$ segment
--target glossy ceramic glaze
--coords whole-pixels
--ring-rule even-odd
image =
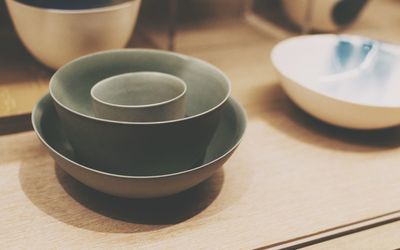
[[[108,1],[108,6],[104,3],[94,6],[82,4],[77,4],[78,1],[70,1],[70,10],[65,2],[63,5],[38,0],[24,1],[29,4],[39,3],[39,6],[60,7],[60,9],[39,7],[14,0],[5,0],[16,30],[25,47],[41,62],[51,68],[56,69],[68,62],[78,57],[91,53],[103,50],[121,48],[125,46],[131,37],[139,11],[141,0],[123,1]],[[93,8],[77,9],[74,7],[91,7]],[[93,3],[97,1],[90,1]]]
[[[123,74],[104,79],[93,86],[91,90],[92,101],[94,112],[96,117],[106,119],[119,121],[142,122],[162,121],[173,120],[185,117],[185,96],[187,87],[185,82],[179,78],[171,75],[155,72],[137,72]]]
[[[207,148],[203,161],[198,164],[187,171],[177,172],[171,173],[167,175],[143,176],[126,176],[99,171],[86,166],[79,160],[70,144],[65,136],[61,120],[58,117],[51,99],[47,94],[37,105],[34,109],[32,115],[33,126],[38,136],[56,162],[59,167],[81,182],[94,189],[116,196],[131,198],[149,198],[170,195],[187,189],[194,186],[210,177],[215,171],[221,167],[230,156],[239,144],[245,130],[246,124],[246,120],[244,111],[237,102],[230,98],[222,111],[221,120],[209,146]]]
[[[376,129],[400,125],[400,48],[397,46],[356,36],[336,35],[311,35],[288,39],[276,45],[271,54],[272,61],[281,79],[282,86],[293,101],[306,111],[318,118],[332,124],[345,127],[359,129]]]
[[[283,5],[286,13],[293,23],[301,28],[308,25],[312,29],[320,31],[334,31],[350,24],[356,19],[367,2],[367,0],[283,0]]]
[[[230,94],[230,81],[221,71],[206,62],[190,57],[175,53],[155,50],[135,49],[126,49],[99,53],[81,58],[66,65],[56,72],[50,82],[50,92],[67,135],[77,154],[87,165],[106,171],[122,174],[147,175],[182,171],[194,166],[197,162],[202,160],[204,152],[212,137],[219,122],[221,111]],[[187,117],[181,119],[162,122],[120,122],[96,118],[93,112],[90,94],[91,88],[98,82],[106,78],[120,74],[147,71],[166,73],[180,78],[187,84],[186,101],[186,111]]]

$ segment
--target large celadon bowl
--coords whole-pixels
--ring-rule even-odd
[[[97,53],[76,60],[60,68],[52,77],[50,83],[50,92],[66,134],[78,157],[87,165],[96,169],[117,174],[136,175],[154,175],[165,174],[190,169],[202,161],[206,149],[212,138],[220,120],[221,112],[230,94],[230,81],[219,69],[199,59],[175,53],[156,50],[138,49],[125,49]],[[94,116],[90,94],[90,90],[98,81],[122,73],[148,71],[165,73],[181,78],[187,85],[185,108],[187,113],[183,119],[158,122],[123,122],[101,119]]]
[[[24,45],[35,58],[52,69],[56,69],[68,62],[81,56],[99,51],[125,47],[132,35],[140,8],[141,0],[122,0],[68,1],[14,0],[6,0],[7,7],[16,30]]]
[[[225,106],[221,111],[221,120],[209,146],[207,148],[204,159],[197,166],[186,171],[176,172],[164,175],[144,176],[119,175],[108,172],[100,171],[86,166],[78,159],[73,148],[66,138],[62,123],[56,112],[50,96],[46,94],[38,103],[34,109],[32,115],[32,120],[33,126],[39,138],[59,167],[81,182],[92,188],[102,192],[117,196],[131,198],[149,198],[165,196],[180,192],[194,186],[207,179],[221,167],[228,159],[239,144],[244,133],[246,125],[246,118],[243,108],[234,100],[230,98]]]

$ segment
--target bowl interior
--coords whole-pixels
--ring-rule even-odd
[[[212,140],[207,149],[206,154],[202,163],[199,167],[188,170],[189,171],[194,171],[198,168],[206,165],[226,155],[238,145],[244,133],[246,125],[246,118],[243,110],[237,102],[230,98],[224,108],[222,114],[221,121]],[[49,149],[73,162],[75,164],[79,164],[79,161],[76,157],[73,149],[66,138],[60,121],[58,117],[51,99],[50,95],[46,95],[38,103],[33,112],[32,121],[36,132]],[[82,165],[81,165],[81,167],[88,168]],[[110,174],[108,173],[102,172],[105,174]]]
[[[94,85],[91,90],[91,97],[94,99],[107,105],[111,105],[129,107],[137,107],[150,106],[169,102],[183,95],[186,90],[186,84],[179,78],[166,74],[151,72],[141,72],[137,73],[131,73],[114,76],[103,80]]]
[[[213,66],[203,61],[174,53],[155,50],[137,49],[126,49],[102,52],[81,58],[66,65],[57,71],[52,78],[50,84],[50,91],[54,99],[60,104],[70,110],[87,116],[94,117],[91,101],[90,92],[91,88],[98,82],[109,77],[125,73],[146,71],[151,72],[157,72],[169,74],[180,78],[187,84],[186,101],[185,108],[188,116],[196,115],[210,110],[225,102],[229,95],[230,91],[230,85],[229,81],[222,72]]]
[[[77,10],[86,9],[99,8],[116,5],[133,0],[98,0],[82,1],[60,0],[15,0],[18,2],[31,6],[48,9],[71,10]]]
[[[274,65],[281,74],[299,84],[325,95],[341,100],[359,104],[375,106],[400,106],[400,47],[357,36],[337,35],[310,35],[289,39],[278,44],[273,51],[272,58]]]

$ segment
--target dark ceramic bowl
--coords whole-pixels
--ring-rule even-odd
[[[237,102],[230,98],[221,112],[221,120],[213,137],[206,151],[204,159],[196,167],[186,171],[176,172],[165,175],[144,176],[122,175],[117,175],[112,172],[99,171],[87,166],[79,160],[65,135],[62,122],[56,112],[50,96],[47,95],[39,101],[32,114],[32,118],[33,126],[38,136],[56,162],[59,167],[81,182],[94,189],[116,196],[131,198],[149,198],[170,195],[187,189],[194,186],[207,179],[221,167],[228,159],[232,154],[240,142],[246,127],[246,120],[244,110]]]
[[[141,176],[166,174],[190,169],[202,161],[207,147],[218,125],[223,107],[230,95],[230,81],[219,69],[201,60],[175,53],[155,50],[137,49],[128,49],[103,52],[80,58],[64,66],[55,73],[50,82],[50,93],[52,97],[68,138],[75,150],[77,157],[90,167],[112,173]],[[187,113],[185,118],[175,120],[159,122],[121,122],[96,118],[93,113],[90,94],[91,88],[98,82],[111,76],[138,71],[149,71],[165,73],[181,78],[187,85],[185,109]]]

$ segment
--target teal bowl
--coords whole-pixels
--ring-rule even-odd
[[[78,158],[86,165],[99,170],[117,174],[141,176],[167,174],[187,170],[196,166],[204,159],[205,151],[211,140],[218,125],[222,110],[229,97],[231,88],[229,79],[218,69],[210,64],[195,58],[175,53],[155,50],[139,49],[126,49],[101,52],[80,58],[69,63],[58,70],[50,80],[50,93],[69,141],[73,147]],[[160,122],[125,122],[102,119],[95,117],[91,103],[90,90],[98,82],[106,78],[125,73],[142,71],[159,72],[169,74],[182,79],[187,85],[185,108],[186,112],[186,117],[180,119]]]
[[[54,159],[57,165],[77,180],[92,188],[105,193],[116,196],[130,198],[151,198],[171,195],[183,191],[200,183],[214,174],[227,161],[239,144],[245,131],[246,125],[246,119],[244,109],[231,97],[221,111],[221,120],[206,151],[203,161],[199,163],[197,167],[184,171],[163,175],[146,176],[118,175],[111,172],[99,171],[87,166],[77,157],[76,152],[67,139],[64,131],[62,122],[56,112],[50,96],[46,95],[37,104],[32,113],[32,120],[33,126],[39,138],[50,154]]]

